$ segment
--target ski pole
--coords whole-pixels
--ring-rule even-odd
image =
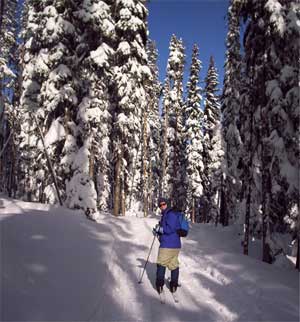
[[[153,246],[156,236],[157,235],[155,235],[152,242],[148,256],[148,257],[144,266],[144,267],[141,277],[140,281],[137,283],[141,284],[142,282],[142,280],[146,267],[149,260],[149,259]]]

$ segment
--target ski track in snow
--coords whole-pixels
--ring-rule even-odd
[[[78,212],[71,211],[63,208],[3,199],[6,207],[0,210],[1,238],[1,257],[4,264],[1,270],[2,307],[1,318],[5,321],[206,321],[238,322],[243,321],[299,321],[299,286],[299,273],[269,266],[256,260],[233,252],[229,243],[211,229],[207,230],[203,225],[193,226],[187,239],[182,239],[183,247],[180,257],[180,281],[183,285],[176,291],[180,302],[176,304],[166,284],[165,289],[166,303],[162,305],[155,289],[156,258],[159,244],[156,239],[144,276],[142,284],[138,284],[153,238],[151,230],[159,218],[149,218],[121,217],[103,216],[101,223],[95,223],[88,220]],[[167,270],[166,281],[170,274]]]

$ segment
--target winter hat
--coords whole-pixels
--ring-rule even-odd
[[[168,206],[168,199],[163,197],[160,197],[158,200],[158,206],[162,203],[166,203]]]

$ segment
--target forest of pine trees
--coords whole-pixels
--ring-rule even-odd
[[[148,38],[147,9],[146,0],[86,0],[82,1],[38,0],[0,0],[0,190],[12,197],[34,202],[59,203],[71,208],[82,209],[91,220],[101,211],[108,211],[117,216],[132,213],[147,216],[156,209],[158,197],[170,198],[172,205],[182,211],[192,222],[226,226],[239,224],[244,254],[248,254],[249,240],[253,238],[262,240],[262,260],[271,264],[278,256],[287,254],[287,246],[280,237],[288,233],[298,255],[296,264],[299,269],[299,119],[299,36],[300,6],[298,0],[229,0],[227,20],[227,31],[224,81],[219,79],[213,56],[206,72],[202,70],[201,53],[195,43],[192,51],[187,84],[184,84],[184,70],[188,63],[184,40],[174,35],[170,38],[169,52],[164,83],[160,83],[157,62],[159,54],[154,41]]]

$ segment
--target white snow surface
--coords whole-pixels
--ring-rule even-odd
[[[60,207],[19,201],[0,196],[4,203],[4,208],[0,208],[1,242],[1,298],[0,315],[2,321],[253,321],[299,321],[299,272],[271,266],[255,259],[241,254],[241,250],[233,237],[231,228],[223,229],[201,224],[192,225],[189,236],[183,240],[183,246],[180,256],[180,281],[182,285],[177,292],[180,302],[176,304],[166,287],[166,304],[161,304],[154,288],[158,243],[156,239],[144,276],[142,284],[138,284],[153,238],[151,230],[159,218],[115,217],[109,214],[100,214],[98,223],[89,220],[79,211],[73,211]]]

